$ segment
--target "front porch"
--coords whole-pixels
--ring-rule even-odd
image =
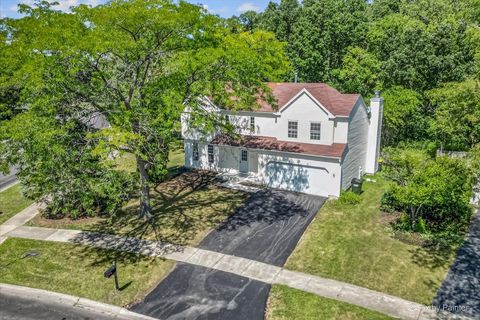
[[[225,173],[219,173],[218,179],[222,181],[220,185],[222,187],[238,190],[246,192],[255,192],[264,187],[264,185],[261,180],[256,173],[238,173],[229,172]]]

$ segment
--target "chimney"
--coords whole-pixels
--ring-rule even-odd
[[[372,98],[370,102],[370,114],[368,134],[367,151],[365,172],[371,174],[375,174],[378,170],[378,160],[380,153],[381,133],[382,127],[383,107],[384,103],[383,99],[380,95],[380,91],[376,90],[375,93],[375,97]]]
[[[297,83],[298,81],[298,73],[299,72],[295,71],[294,76],[294,83]]]

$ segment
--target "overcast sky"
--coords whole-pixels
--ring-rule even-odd
[[[201,1],[197,0],[188,0],[189,2],[194,3],[201,4],[213,13],[225,17],[229,17],[233,15],[238,15],[243,12],[248,10],[263,11],[266,7],[269,1],[270,0],[253,0],[249,1],[241,0],[232,0],[228,1],[216,0],[205,0]],[[15,18],[20,16],[17,12],[17,7],[18,3],[32,4],[35,0],[0,0],[0,17],[10,17]],[[104,0],[57,0],[60,4],[58,7],[63,10],[68,11],[69,7],[81,4],[97,5],[106,1]]]

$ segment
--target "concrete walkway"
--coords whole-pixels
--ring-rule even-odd
[[[318,295],[352,304],[383,313],[393,317],[404,319],[451,319],[451,315],[441,315],[434,310],[423,305],[375,291],[349,284],[312,275],[287,270],[279,267],[248,259],[198,248],[178,246],[151,241],[73,230],[65,230],[31,227],[19,227],[7,234],[8,236],[40,240],[73,243],[107,249],[111,249],[137,253],[150,256],[159,257],[227,272],[270,284],[281,284]],[[464,317],[456,319],[469,319]]]
[[[48,320],[53,319],[85,320],[85,319],[108,320],[155,320],[155,318],[150,317],[132,312],[124,308],[112,305],[102,303],[79,297],[38,289],[7,284],[0,284],[0,310],[2,310],[0,318],[5,320],[16,319]]]
[[[44,208],[44,205],[40,204],[34,203],[17,214],[5,222],[0,226],[0,243],[5,240],[5,235],[11,231],[23,225],[36,216],[40,210]]]

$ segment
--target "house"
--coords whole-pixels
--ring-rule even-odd
[[[359,178],[365,173],[375,173],[378,169],[378,162],[382,121],[383,101],[378,91],[368,107],[361,96],[357,94],[343,94],[326,84],[320,83],[268,83],[278,103],[277,110],[262,100],[259,108],[253,111],[235,112],[224,110],[205,99],[205,111],[218,113],[234,125],[241,138],[237,139],[226,137],[219,133],[204,135],[190,128],[188,107],[182,116],[182,131],[185,149],[185,165],[190,168],[204,169],[233,174],[246,175],[269,187],[295,191],[322,196],[339,196],[341,191],[349,188],[353,178]]]

